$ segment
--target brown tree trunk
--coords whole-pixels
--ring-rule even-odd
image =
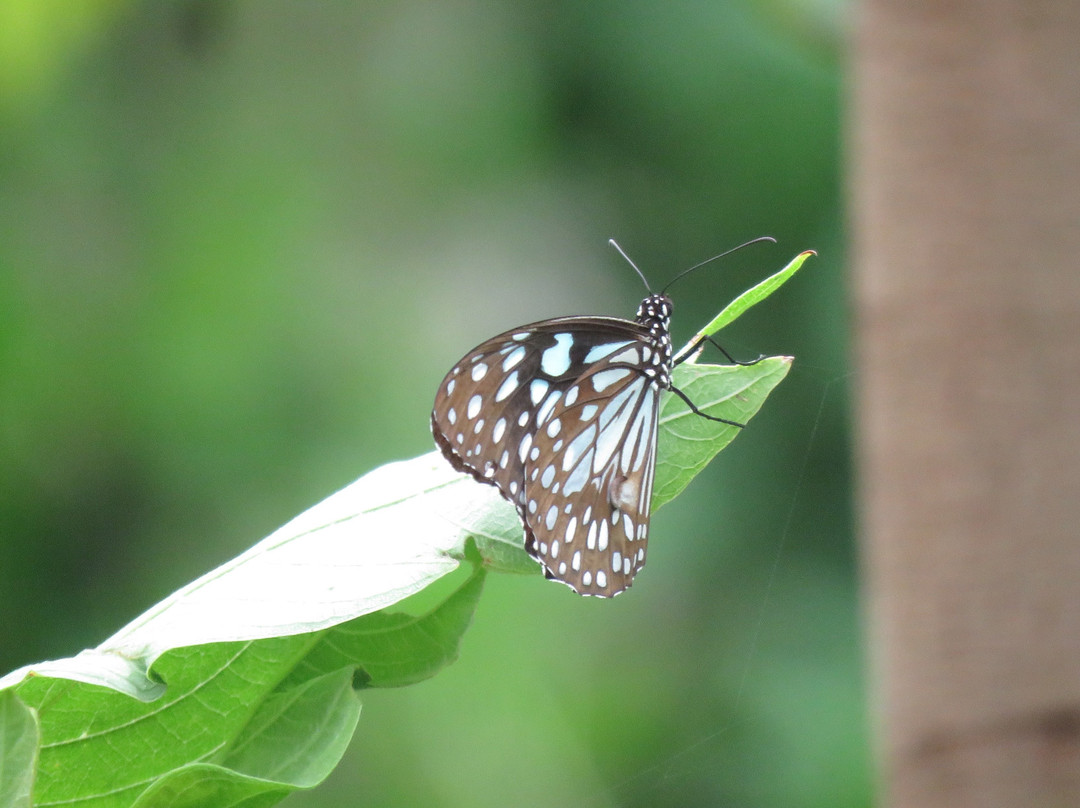
[[[1014,0],[922,2],[867,0],[860,9],[853,66],[852,145],[852,208],[859,378],[858,412],[865,595],[884,805],[890,808],[1080,806],[1080,3],[1075,0]]]

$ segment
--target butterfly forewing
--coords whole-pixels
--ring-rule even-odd
[[[670,301],[656,294],[642,303],[637,322],[603,317],[567,317],[524,326],[488,340],[466,355],[446,376],[437,395],[432,417],[433,434],[442,452],[455,468],[493,485],[516,506],[525,526],[526,548],[543,566],[547,576],[569,585],[581,594],[611,596],[624,590],[644,563],[655,456],[659,392],[670,384],[671,352],[667,329]]]

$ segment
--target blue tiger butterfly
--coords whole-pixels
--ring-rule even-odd
[[[560,317],[520,326],[484,341],[455,364],[439,387],[430,421],[438,448],[454,468],[494,487],[516,507],[525,527],[525,550],[543,566],[544,574],[583,595],[611,597],[625,590],[645,563],[656,452],[660,395],[666,389],[680,396],[698,416],[740,427],[744,425],[700,412],[672,382],[674,360],[670,332],[672,301],[665,293],[649,293],[641,303],[633,320],[599,316]],[[671,282],[725,254],[730,250],[691,267]],[[610,242],[646,282],[644,276],[614,241]]]

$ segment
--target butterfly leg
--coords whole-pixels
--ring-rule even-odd
[[[686,394],[672,385],[669,389],[684,401],[693,413],[707,419],[744,429],[745,424],[714,416],[709,415],[699,410]]]
[[[728,361],[735,365],[742,366],[750,366],[755,364],[767,357],[763,354],[753,360],[747,361],[739,361],[734,358],[718,343],[710,337],[703,335],[696,339],[689,348],[682,352],[681,356],[674,362],[675,366],[681,364],[690,357],[707,341],[719,350]]]

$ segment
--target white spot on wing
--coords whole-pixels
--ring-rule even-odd
[[[532,444],[532,434],[526,433],[522,438],[519,446],[518,455],[521,462],[524,463]]]
[[[536,420],[538,425],[544,423],[562,396],[561,392],[557,390],[553,390],[547,397],[537,411]]]
[[[518,387],[518,372],[514,371],[503,381],[496,393],[495,401],[500,402],[509,397]]]
[[[564,472],[570,470],[581,456],[586,452],[596,437],[597,431],[597,426],[593,424],[578,434],[567,446],[563,456],[562,468]]]
[[[563,488],[563,495],[568,496],[581,492],[584,488],[589,479],[593,450],[589,449],[565,481]],[[588,520],[587,515],[583,520],[583,522]]]
[[[594,389],[598,392],[602,392],[608,387],[620,381],[630,375],[631,371],[625,368],[611,368],[595,373],[591,378],[591,383]]]
[[[570,368],[570,350],[573,340],[570,334],[555,334],[556,344],[544,350],[541,359],[541,368],[546,375],[554,377],[561,376]]]
[[[606,343],[595,346],[588,351],[584,359],[585,363],[593,363],[607,356],[611,353],[629,345],[634,344],[630,341],[622,341],[614,343]]]
[[[634,345],[610,357],[609,361],[612,363],[638,364],[641,360],[637,345]]]
[[[501,367],[504,372],[508,372],[523,360],[526,354],[526,349],[522,346],[517,346],[504,359]]]
[[[635,472],[641,468],[650,451],[655,451],[656,432],[657,428],[655,414],[655,407],[658,397],[651,389],[644,395],[640,416],[642,425],[641,432],[642,439],[636,448],[631,469]]]
[[[530,384],[529,393],[533,405],[537,405],[543,398],[549,387],[549,383],[542,379],[534,379]]]
[[[596,454],[593,464],[594,472],[598,473],[601,469],[605,468],[616,450],[623,444],[625,435],[633,412],[631,408],[627,407],[613,420],[608,425],[602,426],[596,444]]]

